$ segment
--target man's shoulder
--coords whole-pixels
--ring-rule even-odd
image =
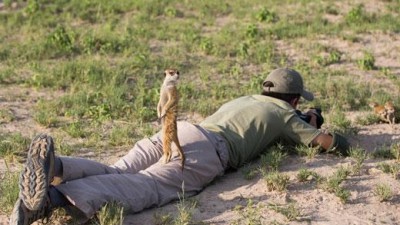
[[[273,97],[261,95],[251,95],[250,97],[255,99],[256,100],[273,105],[274,105],[280,108],[287,110],[293,110],[293,107],[288,103],[284,101]]]

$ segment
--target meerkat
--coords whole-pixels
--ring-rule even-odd
[[[384,106],[387,115],[386,116],[387,119],[390,124],[395,124],[395,108],[392,101],[387,101]]]
[[[178,139],[177,130],[177,123],[178,105],[179,97],[177,87],[177,82],[179,78],[179,71],[175,69],[167,69],[164,73],[165,78],[161,87],[160,93],[160,97],[159,102],[157,108],[157,112],[158,116],[161,121],[162,129],[163,153],[165,157],[165,163],[167,163],[171,160],[172,154],[172,143],[175,143],[181,160],[182,169],[183,171],[185,159],[184,153]]]
[[[375,115],[377,115],[382,121],[389,122],[387,116],[387,111],[385,107],[386,106],[380,105],[379,104],[375,102],[371,102],[369,105],[373,110]]]

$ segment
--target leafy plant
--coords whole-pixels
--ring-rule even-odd
[[[246,224],[259,225],[263,224],[262,219],[262,213],[261,211],[263,207],[262,203],[256,204],[252,199],[248,199],[247,201],[247,205],[245,206],[237,206],[233,209],[239,214],[239,218],[232,223],[232,225],[244,225]]]
[[[62,51],[70,52],[73,50],[74,44],[74,39],[73,35],[69,32],[67,32],[66,28],[62,26],[58,26],[55,30],[49,37],[49,42],[51,43]]]
[[[320,146],[316,146],[314,147],[302,145],[297,145],[295,149],[298,154],[302,156],[306,156],[308,158],[306,159],[311,159],[315,158],[315,157],[320,151]]]
[[[108,203],[100,209],[101,210],[97,213],[98,225],[107,225],[111,224],[116,225],[121,225],[123,224],[124,216],[124,209],[122,205],[118,203],[114,202],[110,203]]]
[[[2,206],[0,210],[2,212],[8,214],[10,214],[13,207],[18,198],[19,194],[19,189],[18,185],[19,177],[19,173],[13,173],[8,171],[7,173],[6,171],[5,177],[1,180],[0,185],[0,203]]]
[[[360,173],[362,166],[363,163],[367,157],[367,154],[364,149],[359,148],[355,147],[351,147],[349,151],[349,156],[355,160],[355,164],[353,166],[352,170],[353,174],[360,174]]]
[[[329,117],[333,132],[334,131],[343,134],[355,134],[359,131],[357,129],[352,123],[349,119],[348,120],[343,112],[336,109],[330,112],[330,116]]]
[[[269,150],[268,152],[262,155],[261,154],[260,160],[261,158],[261,164],[262,168],[269,168],[269,170],[276,171],[277,171],[284,158],[288,155],[286,154],[288,153],[284,152],[283,147],[282,145],[277,145]]]
[[[394,143],[390,145],[392,146],[383,146],[371,153],[374,158],[391,159],[394,159],[399,162],[400,160],[400,150],[399,145],[398,143]]]
[[[194,199],[189,199],[189,200],[185,198],[184,193],[179,199],[179,201],[177,205],[178,213],[177,217],[174,220],[174,225],[184,225],[192,223],[193,217],[192,219],[193,214],[193,210],[197,207],[197,201]]]
[[[359,25],[365,22],[369,22],[368,17],[362,4],[360,4],[356,6],[349,11],[345,18],[346,22],[350,24],[354,24]]]
[[[297,178],[300,182],[304,182],[314,179],[319,179],[320,176],[315,172],[305,168],[301,168],[298,173],[296,177],[297,177]]]
[[[357,59],[357,63],[360,69],[365,70],[373,70],[375,67],[375,57],[369,52],[364,52],[363,58],[362,58],[358,60]]]
[[[390,173],[396,179],[397,179],[400,172],[400,164],[396,163],[392,163],[390,164],[385,162],[381,162],[379,163],[378,163],[377,167],[385,173]]]
[[[258,21],[263,22],[274,22],[278,20],[276,13],[270,11],[266,8],[262,8],[262,10],[258,12],[256,16]]]
[[[268,205],[270,209],[271,209],[285,216],[289,221],[293,221],[297,219],[297,218],[301,216],[301,213],[294,202],[291,202],[287,205],[280,205],[273,203],[271,203]]]
[[[0,109],[0,124],[4,123],[8,123],[13,121],[15,118],[15,116],[8,110],[4,109]]]
[[[329,192],[330,193],[334,193],[343,203],[347,202],[347,201],[350,196],[350,192],[342,187],[341,184],[347,177],[350,173],[351,172],[347,168],[341,167],[336,170],[334,174],[324,179],[320,179],[320,185],[324,190]]]
[[[30,140],[31,139],[22,136],[21,133],[14,133],[12,134],[0,134],[0,157],[4,157],[6,159],[12,160],[16,159],[20,159],[23,154],[25,153],[29,146]]]
[[[257,176],[260,172],[260,168],[255,166],[251,164],[248,164],[241,167],[240,170],[244,176],[245,179],[250,180]]]
[[[393,197],[393,193],[389,185],[385,184],[379,184],[375,186],[374,191],[375,196],[379,199],[380,202],[387,201],[389,200]]]
[[[356,119],[356,123],[360,125],[369,125],[377,123],[381,120],[380,119],[378,115],[371,113],[369,113],[369,114],[357,117]]]
[[[285,191],[289,182],[289,176],[284,174],[277,171],[270,171],[272,172],[267,172],[263,174],[263,177],[266,183],[268,192],[269,191],[277,191],[281,192]]]

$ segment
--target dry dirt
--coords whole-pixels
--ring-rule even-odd
[[[347,224],[400,224],[400,181],[389,174],[384,173],[377,169],[377,164],[383,161],[391,164],[392,160],[385,160],[367,159],[362,168],[360,175],[350,176],[344,183],[344,187],[350,191],[351,195],[348,202],[344,204],[334,195],[316,187],[315,182],[301,183],[296,180],[296,175],[301,168],[308,168],[323,176],[329,176],[341,166],[349,166],[354,162],[349,158],[342,158],[327,154],[320,154],[315,159],[307,160],[298,156],[289,156],[284,162],[280,170],[291,177],[287,192],[281,193],[267,191],[265,181],[260,176],[250,180],[246,180],[240,171],[231,172],[220,178],[204,189],[196,198],[198,203],[193,212],[193,221],[200,221],[204,224],[233,224],[243,217],[235,208],[239,205],[246,206],[249,198],[260,207],[258,211],[264,224],[269,224],[275,221],[281,224],[322,224],[326,225]],[[360,72],[353,63],[347,63],[358,57],[365,49],[369,49],[376,58],[376,67],[388,67],[393,75],[400,76],[400,36],[371,34],[360,37],[362,42],[352,43],[342,40],[331,40],[327,37],[323,37],[319,40],[321,44],[330,45],[343,52],[345,62],[333,66],[361,76],[362,81],[368,80],[380,83],[385,82],[378,75],[379,71]],[[45,97],[52,98],[59,94],[55,93],[19,87],[0,86],[0,108],[8,108],[15,114],[16,118],[13,122],[0,124],[0,133],[19,132],[27,136],[32,136],[39,132],[51,132],[51,130],[40,127],[32,119],[32,106],[37,99]],[[398,142],[400,138],[400,125],[390,126],[384,123],[359,127],[360,131],[353,142],[359,145],[370,153],[383,146]],[[137,214],[126,216],[125,224],[155,224],[155,214],[177,213],[176,202],[160,208],[149,209]],[[268,208],[268,204],[286,204],[293,201],[303,216],[297,221],[289,221],[282,215]],[[374,194],[374,189],[377,184],[388,184],[392,190],[393,196],[389,201],[380,202]],[[292,59],[296,59],[296,46],[285,43],[279,43],[279,48]],[[116,160],[118,156],[108,157],[97,157],[93,155],[86,156],[107,163],[111,163]],[[6,169],[4,160],[0,158],[0,174],[4,175]],[[0,218],[0,224],[7,224],[8,215],[2,214]],[[364,112],[351,112],[347,114],[351,120]],[[18,170],[19,166],[15,164],[10,164],[11,170]]]

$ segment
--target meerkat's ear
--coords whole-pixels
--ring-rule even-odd
[[[164,73],[164,77],[168,76],[167,75],[167,70],[165,70]]]

